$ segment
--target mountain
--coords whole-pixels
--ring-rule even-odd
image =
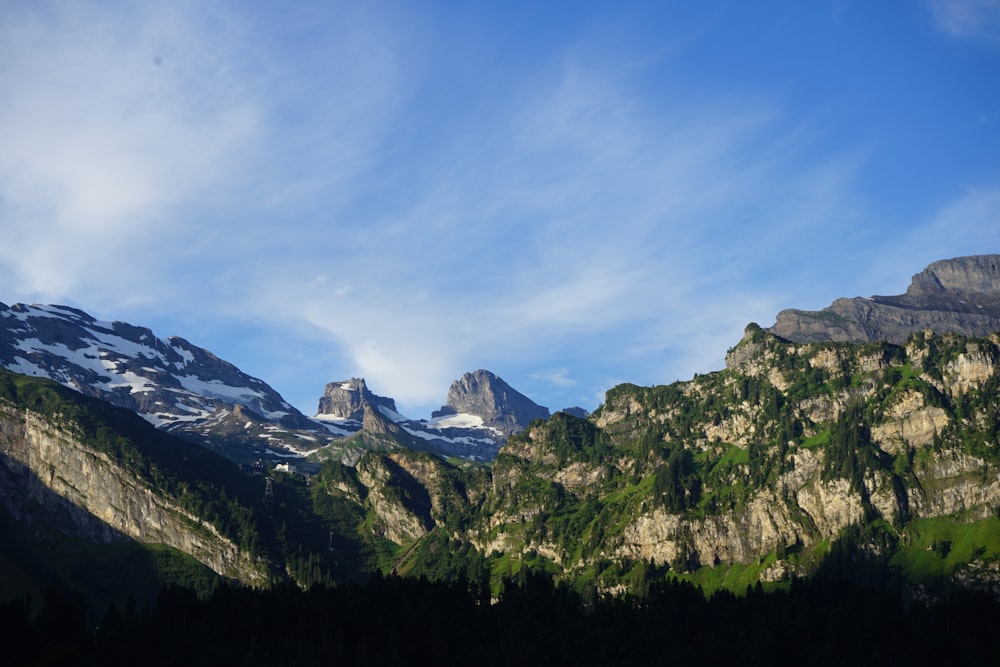
[[[403,447],[484,461],[492,460],[508,435],[522,430],[532,419],[548,417],[548,410],[538,406],[487,370],[467,374],[453,384],[442,412],[429,420],[410,419],[397,413],[394,399],[373,394],[361,378],[327,384],[314,417],[309,419],[285,401],[271,386],[180,337],[158,338],[150,329],[121,322],[102,322],[78,309],[56,305],[0,305],[0,367],[31,376],[48,378],[82,393],[134,411],[156,427],[209,446],[237,462],[315,455],[354,463],[371,447],[386,449]]]
[[[534,419],[548,419],[550,410],[536,404],[493,373],[485,370],[478,370],[464,375],[453,383],[449,389],[446,404],[439,410],[432,413],[432,417],[445,417],[466,414],[481,418],[485,427],[495,429],[508,436],[523,431]]]
[[[726,368],[665,386],[618,385],[607,392],[605,402],[585,419],[564,411],[530,421],[520,433],[504,434],[499,426],[524,423],[525,411],[542,410],[486,370],[468,374],[453,384],[444,409],[427,421],[407,419],[358,379],[328,384],[314,421],[334,438],[320,449],[326,459],[305,475],[293,465],[238,468],[209,450],[186,443],[131,413],[46,380],[5,372],[0,377],[0,500],[19,531],[10,542],[26,552],[37,526],[54,526],[100,544],[124,538],[163,541],[228,577],[265,587],[287,580],[304,587],[387,573],[479,587],[480,601],[509,598],[506,581],[555,580],[585,601],[622,593],[642,597],[666,582],[691,582],[710,595],[722,589],[744,594],[749,586],[795,591],[794,580],[842,581],[903,594],[910,603],[941,600],[967,589],[1000,598],[1000,330],[981,336],[920,329],[903,340],[797,342],[751,324],[726,356]],[[126,330],[50,306],[46,318],[75,320],[85,331],[69,343],[35,324],[14,346],[19,365],[78,359],[77,367],[107,357],[101,368],[154,367],[146,348],[127,355],[123,336],[82,353],[86,341]],[[992,290],[986,257],[931,264],[899,302],[928,305],[936,288],[940,313],[959,293],[985,310]],[[94,368],[91,381],[112,392],[117,377]],[[48,559],[40,546],[27,557],[13,559],[19,571],[30,571],[31,556]],[[252,409],[240,402],[229,413]]]
[[[348,381],[340,382],[334,382],[327,384],[323,395],[319,400],[317,415],[328,419],[347,420],[359,422],[363,420],[366,406],[376,408],[383,407],[392,412],[397,412],[394,399],[375,395],[368,389],[363,378],[353,378]]]
[[[956,333],[974,336],[984,336],[1000,330],[1000,255],[978,255],[935,262],[913,277],[910,285],[904,295],[842,298],[820,311],[784,310],[778,314],[776,323],[768,330],[781,337],[796,342],[837,341],[888,341],[901,345],[911,333],[927,329],[940,333]]]
[[[465,375],[451,384],[445,407],[433,412],[431,420],[413,420],[398,414],[393,399],[378,396],[369,391],[363,378],[329,383],[319,402],[318,411],[314,418],[349,436],[328,446],[317,455],[322,458],[333,458],[352,463],[368,449],[394,449],[400,446],[419,451],[426,451],[447,457],[456,457],[479,461],[492,461],[508,437],[523,430],[532,420],[548,418],[549,410],[532,402],[491,371],[479,370]]]
[[[561,412],[509,439],[492,464],[487,488],[466,485],[474,511],[463,519],[431,511],[422,536],[400,541],[410,551],[396,569],[413,574],[439,571],[441,550],[466,544],[501,568],[511,562],[611,592],[640,592],[652,577],[674,576],[697,582],[709,592],[722,587],[739,592],[759,581],[773,585],[822,572],[838,576],[867,577],[925,595],[955,585],[1000,592],[1000,334],[982,338],[920,333],[901,346],[885,343],[791,343],[751,324],[743,340],[727,354],[727,369],[663,387],[618,386],[608,392],[605,403],[586,421]],[[424,468],[410,474],[423,482],[432,507],[450,497]],[[457,523],[466,527],[459,533],[447,527]],[[396,465],[409,469],[398,452]]]
[[[357,528],[365,516],[352,502],[346,505],[324,493],[325,484],[310,484],[311,477],[280,466],[239,466],[210,449],[158,429],[132,411],[79,393],[49,380],[0,370],[0,543],[5,544],[0,559],[0,599],[14,591],[38,592],[49,586],[81,588],[105,604],[109,594],[122,604],[141,588],[155,599],[159,583],[210,588],[225,579],[265,588],[287,580],[308,584],[362,579],[377,567],[376,552],[383,538],[362,535]],[[122,589],[125,582],[137,586],[137,590]]]
[[[150,329],[121,322],[100,321],[80,310],[60,305],[0,305],[0,367],[31,376],[48,378],[84,394],[136,412],[154,426],[215,448],[239,462],[284,455],[302,456],[333,440],[338,434],[301,414],[264,381],[246,374],[233,365],[180,337],[158,338]]]
[[[560,412],[508,439],[490,467],[402,447],[366,450],[351,467],[332,459],[315,475],[245,475],[214,453],[157,430],[134,414],[44,380],[0,373],[0,496],[11,515],[32,525],[64,524],[72,533],[100,542],[130,539],[163,541],[201,560],[218,572],[262,585],[289,577],[300,584],[357,577],[374,570],[439,580],[491,581],[523,571],[544,573],[581,592],[643,594],[652,583],[672,578],[695,582],[708,593],[722,588],[739,592],[759,582],[774,587],[809,576],[862,577],[927,598],[962,587],[1000,593],[1000,333],[984,338],[919,333],[902,346],[885,343],[791,343],[753,325],[727,356],[727,369],[666,386],[619,385],[588,420]],[[402,425],[366,406],[362,431],[372,437]]]

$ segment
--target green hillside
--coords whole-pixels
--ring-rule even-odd
[[[316,474],[247,473],[206,449],[158,431],[136,416],[46,381],[0,373],[0,400],[14,409],[40,415],[119,464],[144,485],[214,527],[267,573],[263,584],[338,585],[380,573],[448,582],[470,582],[499,596],[505,583],[543,575],[590,601],[606,595],[644,595],[665,581],[688,581],[705,592],[787,589],[796,579],[829,578],[917,595],[946,595],[959,588],[996,590],[1000,581],[1000,451],[999,340],[917,334],[905,344],[790,343],[750,325],[743,340],[727,354],[727,369],[665,386],[620,385],[608,391],[605,402],[588,420],[558,413],[511,438],[491,465],[446,460],[387,441],[351,466],[328,460]],[[13,591],[36,588],[52,577],[71,584],[78,575],[57,552],[39,559],[30,537],[8,519],[5,528],[14,538],[3,556]],[[149,563],[155,579],[211,590],[216,581],[162,550],[129,560]],[[95,564],[123,558],[121,551],[140,546],[93,545]],[[79,587],[91,590],[99,585],[81,580]],[[87,569],[100,580],[101,564]]]

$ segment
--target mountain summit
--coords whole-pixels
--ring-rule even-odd
[[[324,423],[332,431],[341,433],[344,437],[339,443],[332,444],[324,456],[355,462],[364,449],[374,446],[381,448],[401,446],[410,449],[430,452],[446,457],[456,457],[490,462],[510,435],[523,431],[533,419],[549,417],[548,409],[537,405],[490,371],[480,370],[465,375],[451,384],[446,403],[439,411],[434,411],[430,420],[408,418],[398,413],[393,399],[376,395],[370,391],[362,378],[328,383],[320,400],[315,419]]]
[[[369,390],[363,378],[353,378],[347,381],[333,382],[327,384],[323,395],[319,400],[317,416],[332,419],[363,421],[366,406],[373,407],[382,406],[394,412],[396,411],[395,401],[391,398],[376,395]]]
[[[911,333],[928,329],[940,333],[956,333],[972,336],[984,336],[1000,330],[1000,254],[963,257],[935,262],[913,277],[910,285],[904,295],[840,298],[821,311],[783,310],[778,314],[776,323],[768,331],[793,342],[847,341],[852,342],[886,341],[901,345]]]
[[[535,419],[548,419],[550,414],[548,409],[538,405],[512,387],[492,372],[480,369],[466,374],[451,384],[445,406],[431,414],[434,418],[457,414],[470,414],[482,418],[484,426],[493,428],[508,436],[523,430]]]

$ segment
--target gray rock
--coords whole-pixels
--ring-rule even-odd
[[[904,295],[840,298],[821,311],[786,310],[779,312],[775,325],[767,329],[778,336],[796,342],[843,341],[858,342],[885,341],[901,344],[914,332],[925,330],[974,336],[984,336],[1000,330],[1000,255],[978,255],[935,262],[913,277],[911,284]]]
[[[319,399],[318,414],[339,419],[347,419],[361,422],[364,418],[366,407],[385,407],[395,412],[396,407],[393,399],[376,395],[369,390],[363,378],[353,378],[347,381],[327,383],[323,396]]]
[[[460,413],[476,415],[482,418],[485,426],[496,429],[505,435],[509,435],[522,431],[535,419],[549,419],[549,409],[538,405],[512,387],[494,373],[483,369],[466,374],[451,384],[446,403],[440,410],[434,412],[432,416],[437,417]]]

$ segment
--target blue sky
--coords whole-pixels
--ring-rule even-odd
[[[444,402],[449,384],[465,372],[487,367],[544,406],[597,408],[605,390],[619,383],[661,384],[722,368],[724,356],[751,320],[768,327],[782,308],[820,309],[837,297],[902,293],[912,275],[936,259],[1000,251],[1000,0],[850,2],[311,2],[64,2],[7,0],[0,15],[0,301],[73,304],[99,317],[149,326],[160,336],[180,335],[268,382],[309,415],[327,382],[362,375],[376,393],[393,396],[404,415],[423,418]]]

